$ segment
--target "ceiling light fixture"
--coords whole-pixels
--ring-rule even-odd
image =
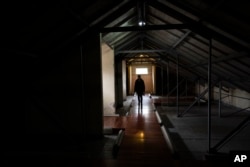
[[[147,24],[143,21],[139,21],[138,23],[139,27],[140,25],[141,27],[146,25]]]

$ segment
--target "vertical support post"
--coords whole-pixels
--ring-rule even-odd
[[[169,60],[167,63],[167,105],[169,102],[169,77],[170,79],[169,74]]]
[[[163,67],[161,67],[161,84],[162,90],[161,91],[162,97],[164,95],[163,90],[163,86],[164,88],[163,83],[164,85],[163,80]]]
[[[163,97],[163,66],[161,64],[161,89],[162,99]],[[161,104],[162,106],[162,103]]]
[[[119,57],[115,57],[115,100],[116,106],[117,108],[122,107],[123,107],[123,103],[124,99],[123,94],[123,62],[121,58]]]
[[[187,78],[186,80],[186,85],[185,89],[186,93],[185,91],[186,95],[185,93],[186,99],[187,101],[187,92],[188,88],[187,83]]]
[[[222,84],[220,80],[219,85],[219,119],[221,116],[221,94]]]
[[[86,138],[103,138],[103,104],[102,75],[102,71],[101,66],[102,68],[101,53],[101,36],[98,31],[93,30],[88,33],[84,38],[91,39],[87,41],[82,39],[83,48],[81,48],[82,52],[82,56],[81,57],[83,65],[82,74],[82,80],[83,84],[82,86],[83,92],[83,101],[82,101],[84,109],[82,116],[84,116],[83,120],[85,121],[83,130],[84,130],[83,134],[84,134]],[[91,71],[88,70],[94,67],[96,69]]]
[[[200,95],[200,77],[198,80],[198,95]],[[200,107],[200,101],[199,99],[198,104]]]
[[[208,64],[208,153],[212,152],[211,151],[211,65],[212,49],[212,40],[210,37],[209,42],[209,49]]]
[[[177,117],[181,116],[179,114],[179,56],[180,55],[176,54],[177,64],[176,70],[177,76],[177,82],[176,80],[177,84],[177,94],[176,92],[177,96],[176,99],[177,97],[176,101],[177,113]]]
[[[80,50],[81,62],[81,87],[82,91],[81,93],[82,99],[83,102],[86,97],[85,96],[84,87],[85,89],[84,82],[84,70],[85,64],[84,66],[83,51],[83,45],[81,42],[80,46]],[[86,121],[83,119],[86,119],[87,116],[86,115],[84,111],[85,111],[85,105],[82,101],[81,104],[81,116],[82,126],[83,132],[82,130],[83,136],[86,136],[86,126],[87,128]]]

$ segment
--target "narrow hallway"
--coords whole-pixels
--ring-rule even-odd
[[[143,102],[142,109],[138,104],[138,100],[136,96],[134,96],[132,101],[131,106],[126,116],[114,117],[104,117],[104,126],[107,126],[115,128],[125,128],[125,133],[119,150],[115,164],[121,166],[144,166],[173,166],[173,161],[170,150],[168,148],[161,131],[160,126],[158,122],[154,111],[154,107],[151,99],[147,96],[143,96]]]
[[[149,167],[156,166],[154,167],[179,166],[183,167],[188,166],[203,166],[205,167],[216,164],[210,164],[206,161],[188,160],[182,160],[174,158],[165,140],[161,130],[161,125],[158,123],[152,99],[147,96],[143,96],[143,103],[142,110],[138,105],[138,101],[136,95],[132,101],[129,111],[126,116],[112,117],[104,117],[104,125],[115,128],[120,128],[125,129],[125,133],[117,156],[116,160],[104,160],[103,164],[110,166],[117,166],[121,167],[125,166],[136,167]]]
[[[132,106],[127,116],[127,124],[125,130],[125,135],[118,154],[118,160],[121,164],[118,166],[144,166],[142,167],[149,166],[173,166],[173,162],[170,151],[167,147],[166,143],[164,139],[154,111],[153,105],[151,99],[147,96],[143,96],[143,104],[142,108],[138,105],[138,101],[136,96],[132,102]]]

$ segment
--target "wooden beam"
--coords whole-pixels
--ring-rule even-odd
[[[101,34],[102,33],[113,32],[118,32],[135,31],[145,31],[156,30],[160,30],[177,29],[189,29],[191,25],[189,24],[168,24],[164,25],[152,25],[138,26],[119,27],[109,27],[100,29]]]
[[[121,50],[116,52],[116,54],[127,53],[148,53],[163,52],[167,52],[167,50],[159,49],[155,50]]]

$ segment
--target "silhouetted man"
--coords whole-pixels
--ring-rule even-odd
[[[138,75],[138,77],[135,82],[134,89],[134,91],[137,93],[139,106],[141,104],[142,107],[142,103],[143,97],[142,97],[145,91],[145,85],[143,80],[142,80],[140,75]]]

